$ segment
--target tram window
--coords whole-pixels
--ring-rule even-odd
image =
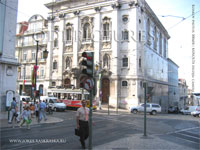
[[[78,95],[78,99],[81,100],[81,96],[83,95],[79,94]]]

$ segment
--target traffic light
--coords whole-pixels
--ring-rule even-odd
[[[84,66],[82,70],[81,69],[81,73],[86,75],[90,77],[93,77],[93,62],[94,58],[93,60],[94,55],[93,52],[83,52],[82,55],[83,59],[81,63],[82,66]]]

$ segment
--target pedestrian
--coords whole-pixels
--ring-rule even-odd
[[[39,105],[38,100],[35,105],[35,113],[37,120],[39,117]]]
[[[39,118],[39,123],[42,119],[43,117],[45,121],[47,120],[46,115],[46,111],[45,113],[46,109],[46,105],[45,101],[43,101],[40,103],[40,107]]]
[[[8,123],[13,125],[11,126],[14,128],[13,120],[17,121],[16,120],[17,116],[18,118],[17,113],[17,105],[15,97],[13,97],[13,102],[12,100],[9,114],[9,119]]]
[[[35,111],[35,106],[32,104],[30,104],[31,117],[32,118],[33,118]]]
[[[22,121],[19,127],[21,128],[24,123],[26,122],[27,128],[28,129],[30,129],[30,124],[32,120],[31,119],[31,112],[29,106],[28,106],[26,107],[25,108],[25,109],[22,114],[21,116],[22,120]]]
[[[85,146],[85,140],[88,138],[89,134],[89,125],[88,120],[89,108],[86,107],[86,101],[84,100],[82,100],[82,107],[80,107],[77,111],[76,117],[77,129],[79,129],[80,137],[80,141],[83,149],[87,148]]]

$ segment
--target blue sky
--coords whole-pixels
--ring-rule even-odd
[[[196,65],[195,66],[195,87],[196,91],[200,92],[200,0],[146,0],[147,2],[153,10],[154,12],[163,24],[171,37],[169,41],[168,40],[169,46],[169,56],[179,67],[179,78],[185,78],[190,89],[191,88],[192,72],[192,17],[187,17],[191,15],[192,15],[192,7],[194,4],[194,11],[196,12],[194,22],[195,20],[195,50],[196,54],[195,61]],[[181,17],[187,18],[183,22]],[[168,17],[163,17],[161,16],[166,16],[168,15],[172,15]]]
[[[168,32],[171,37],[168,42],[169,46],[169,56],[179,67],[179,78],[185,78],[189,87],[191,89],[192,71],[192,17],[187,17],[192,15],[192,5],[194,5],[194,12],[200,11],[200,0],[146,0],[154,12],[160,20]],[[53,1],[51,0],[19,0],[18,12],[18,21],[27,21],[32,15],[37,14],[41,14],[42,16],[47,17],[48,9],[42,4]],[[195,72],[195,88],[200,90],[200,12],[195,14],[195,48],[196,54],[195,61],[196,59]],[[171,16],[165,17],[161,17],[169,15]],[[187,18],[183,21],[182,20],[183,18]]]

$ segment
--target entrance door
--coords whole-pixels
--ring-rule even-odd
[[[103,80],[102,78],[102,103],[108,103],[108,97],[110,94],[110,82],[108,78],[104,78]]]

